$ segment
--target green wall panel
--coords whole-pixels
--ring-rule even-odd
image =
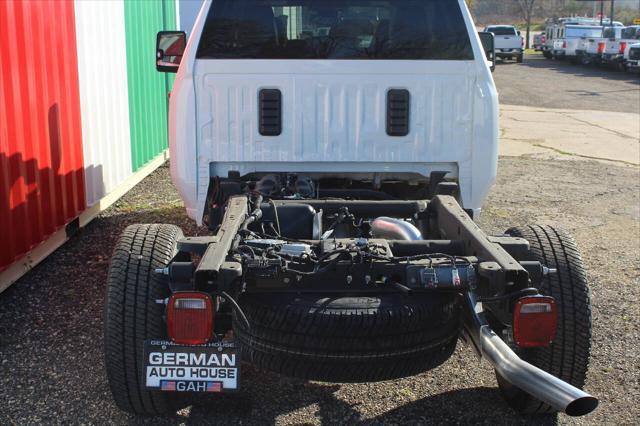
[[[125,0],[124,5],[125,19],[129,114],[131,134],[131,155],[134,172],[167,148],[167,117],[168,101],[167,95],[175,76],[155,71],[155,45],[157,31],[176,29],[176,21],[175,0]]]

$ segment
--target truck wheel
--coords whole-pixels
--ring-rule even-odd
[[[554,297],[558,306],[558,326],[556,340],[547,347],[515,350],[519,356],[526,361],[575,386],[582,389],[585,383],[591,347],[591,315],[589,293],[585,270],[580,253],[573,238],[565,230],[545,225],[510,228],[506,233],[511,236],[525,238],[530,244],[529,254],[518,261],[529,260],[538,261],[550,268],[556,268],[558,273],[546,275],[539,290],[542,294]],[[511,406],[522,413],[533,414],[554,413],[556,410],[509,383],[497,373],[497,381],[503,396]]]
[[[519,54],[516,58],[517,63],[524,63],[524,53],[520,53],[522,54]]]
[[[117,405],[122,410],[138,414],[160,414],[176,411],[178,407],[177,395],[168,393],[147,391],[144,386],[142,367],[143,357],[143,343],[146,338],[166,338],[166,328],[163,320],[164,306],[155,301],[169,296],[169,290],[162,277],[154,273],[154,269],[165,267],[176,253],[176,241],[183,236],[182,231],[174,225],[138,224],[127,227],[121,236],[114,251],[108,275],[104,325],[104,344],[106,371],[111,391]]]
[[[543,51],[543,56],[547,59],[551,59],[553,58],[552,54],[548,51]]]
[[[448,359],[454,351],[460,330],[460,303],[456,294],[415,294],[408,296],[392,293],[367,297],[332,296],[313,294],[288,295],[256,294],[244,293],[239,302],[249,321],[250,329],[234,314],[234,331],[242,349],[243,358],[257,366],[281,374],[311,380],[338,382],[364,382],[384,380],[413,375],[436,367]]]

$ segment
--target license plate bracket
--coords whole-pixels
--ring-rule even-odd
[[[170,341],[152,339],[144,341],[144,362],[143,379],[147,390],[182,392],[233,392],[239,390],[240,359],[239,352],[233,340],[223,340],[202,345],[190,346],[176,344]]]

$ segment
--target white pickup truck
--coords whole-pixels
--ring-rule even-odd
[[[561,30],[560,38],[554,39],[553,56],[562,59],[569,59],[572,63],[577,63],[581,57],[580,52],[585,52],[587,40],[593,38],[602,38],[603,30],[602,26],[580,25],[566,25]]]
[[[517,30],[514,26],[504,25],[494,25],[485,27],[484,31],[494,33],[495,56],[500,58],[507,59],[512,59],[515,57],[518,63],[522,63],[524,59],[523,49],[524,45],[524,41],[519,30]]]
[[[580,56],[582,64],[598,64],[602,62],[602,58],[605,51],[606,43],[609,41],[614,41],[620,39],[622,31],[625,27],[607,27],[604,29],[602,37],[595,37],[587,38],[583,50],[577,50],[577,54]]]
[[[619,70],[625,70],[625,64],[624,59],[627,55],[631,45],[640,42],[640,25],[628,26],[622,30],[620,38],[615,40],[606,41],[605,49],[602,58],[603,63],[612,65]]]
[[[571,236],[551,225],[514,227],[496,236],[489,236],[474,222],[496,177],[499,130],[498,95],[486,56],[493,53],[493,34],[478,34],[465,0],[214,0],[205,0],[188,42],[183,31],[163,31],[157,34],[156,67],[161,72],[177,72],[169,103],[168,129],[172,178],[190,217],[210,230],[188,238],[177,225],[139,223],[125,229],[112,256],[107,287],[104,334],[105,366],[113,396],[120,409],[139,414],[174,413],[202,393],[239,392],[244,365],[302,379],[343,383],[379,381],[411,376],[438,367],[452,356],[460,338],[495,368],[498,385],[510,406],[528,415],[562,411],[573,416],[587,414],[597,407],[597,399],[583,391],[589,359],[591,322],[588,286],[582,260]],[[215,410],[222,410],[234,397],[219,396]],[[463,364],[473,376],[486,371]]]

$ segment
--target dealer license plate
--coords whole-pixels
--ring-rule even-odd
[[[223,341],[210,343],[205,345],[191,346],[179,345],[169,341],[157,340],[145,340],[144,345],[144,370],[146,387],[151,390],[182,392],[217,392],[236,391],[239,387],[240,358],[234,341]]]

